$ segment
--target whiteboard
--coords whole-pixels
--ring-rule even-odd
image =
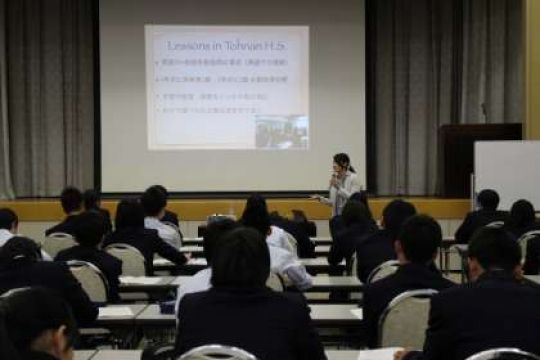
[[[536,210],[540,209],[540,141],[481,141],[475,143],[474,160],[475,188],[475,194],[484,189],[492,189],[498,192],[501,199],[499,207],[502,210],[509,210],[514,202],[520,199],[529,200],[534,206]]]

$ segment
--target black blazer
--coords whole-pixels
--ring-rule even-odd
[[[55,261],[60,261],[79,260],[89,262],[99,268],[106,278],[109,286],[108,301],[111,302],[117,302],[119,299],[119,277],[122,273],[122,261],[104,251],[93,248],[78,245],[67,249],[60,251],[55,258]]]
[[[331,266],[336,266],[345,259],[348,263],[356,249],[357,244],[361,238],[377,230],[376,226],[371,222],[364,223],[356,223],[344,228],[340,231],[337,232],[333,238],[328,257],[327,256],[328,262]]]
[[[365,283],[370,273],[379,265],[386,261],[396,259],[396,255],[394,249],[395,234],[387,230],[383,229],[375,232],[360,239],[356,244],[357,270],[358,277],[361,282]]]
[[[311,258],[315,257],[315,246],[312,241],[311,241],[305,228],[302,224],[280,217],[271,217],[271,224],[276,226],[286,231],[292,235],[297,241],[297,245],[298,255],[299,258]]]
[[[0,294],[4,293],[14,288],[29,287],[44,287],[52,290],[69,304],[77,321],[80,326],[90,325],[97,318],[98,310],[90,300],[79,283],[72,274],[65,263],[47,262],[28,262],[22,259],[21,262],[14,267],[0,272]]]
[[[530,239],[527,244],[527,248],[526,252],[525,261],[523,268],[525,275],[538,275],[540,272],[540,236]]]
[[[179,251],[167,243],[159,237],[157,230],[141,228],[126,228],[124,229],[117,230],[105,237],[102,247],[105,247],[114,243],[124,243],[132,246],[136,248],[141,252],[145,259],[146,267],[146,272],[149,276],[153,274],[153,259],[155,254],[158,254],[162,257],[169,260],[175,264],[182,265],[187,262],[187,258]]]
[[[492,348],[505,347],[515,347],[536,354],[540,354],[540,343],[539,339],[540,329],[540,286],[527,283],[520,283],[513,279],[511,274],[500,271],[483,274],[476,282],[466,284],[450,289],[435,296],[432,300],[423,358],[442,360],[464,359],[478,352]]]
[[[105,223],[105,232],[106,234],[111,232],[112,230],[112,225],[110,213],[107,209],[101,208],[97,208],[93,209],[89,209],[86,211],[96,212],[101,215]]]
[[[75,236],[76,228],[75,219],[76,221],[77,215],[69,215],[60,223],[50,228],[45,231],[45,235],[48,236],[53,233],[60,232],[69,234],[73,236]]]
[[[475,211],[469,212],[466,216],[463,222],[458,229],[455,234],[455,239],[457,243],[462,244],[467,244],[469,241],[475,230],[492,222],[497,221],[507,221],[508,213],[504,211],[492,210],[484,209],[480,209]]]
[[[20,358],[23,360],[58,360],[58,358],[43,352],[34,351],[31,351],[20,354]]]
[[[309,307],[295,294],[276,293],[267,288],[248,290],[213,288],[208,291],[184,295],[179,306],[179,318],[176,348],[179,354],[198,346],[214,343],[239,347],[251,353],[261,360],[276,360],[299,359],[313,360],[326,359],[322,345],[309,315]]]
[[[366,286],[363,298],[363,312],[367,338],[369,347],[373,348],[377,347],[379,318],[390,302],[397,296],[405,291],[421,289],[427,289],[442,290],[456,285],[448,280],[442,277],[441,273],[423,265],[411,263],[401,266],[396,273]]]

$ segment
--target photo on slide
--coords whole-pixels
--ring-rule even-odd
[[[256,149],[307,149],[309,145],[309,120],[307,116],[303,115],[295,116],[258,116],[256,119]]]

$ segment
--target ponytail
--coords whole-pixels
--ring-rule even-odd
[[[355,169],[350,165],[350,159],[347,153],[339,153],[334,155],[333,160],[335,163],[353,173],[356,173]]]

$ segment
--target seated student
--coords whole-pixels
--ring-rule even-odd
[[[369,221],[373,226],[377,225],[373,218],[372,214],[369,207],[367,192],[362,190],[363,191],[356,192],[351,195],[347,201],[356,201],[361,203],[364,205]],[[330,234],[334,240],[338,233],[344,230],[346,226],[343,220],[343,215],[337,215],[332,217],[329,222]]]
[[[307,272],[305,268],[299,261],[296,255],[289,251],[287,245],[287,239],[281,229],[271,226],[270,219],[265,200],[261,195],[254,194],[246,201],[246,206],[240,221],[244,226],[253,227],[266,237],[266,242],[269,248],[271,260],[271,271],[277,274],[284,275],[291,281],[294,286],[300,290],[304,290],[312,286],[312,278]]]
[[[203,239],[203,249],[205,257],[209,266],[208,268],[201,270],[181,284],[178,290],[175,309],[176,313],[178,312],[178,306],[184,295],[195,292],[204,291],[211,288],[211,281],[212,271],[210,266],[213,258],[214,250],[217,246],[217,242],[228,232],[240,226],[238,223],[228,218],[223,218],[216,221],[210,222],[207,226]]]
[[[368,285],[364,289],[363,308],[364,318],[369,346],[373,348],[377,346],[378,325],[380,316],[391,301],[398,295],[406,291],[421,289],[431,289],[440,290],[448,288],[455,284],[442,277],[441,273],[431,267],[442,241],[442,234],[440,226],[433,218],[425,215],[415,215],[407,220],[402,226],[399,236],[395,243],[395,248],[400,265],[396,273]]]
[[[212,266],[212,288],[207,291],[184,295],[179,305],[176,347],[179,354],[199,346],[209,344],[219,344],[238,347],[250,352],[259,359],[296,359],[317,360],[326,358],[323,348],[309,315],[309,309],[299,294],[276,293],[265,286],[270,270],[270,255],[263,236],[256,230],[248,228],[238,228],[228,233],[218,242],[213,255]]]
[[[176,264],[181,265],[185,264],[189,258],[168,244],[159,237],[157,231],[152,229],[145,229],[144,224],[144,211],[140,203],[135,200],[123,200],[118,204],[115,222],[115,231],[104,238],[103,247],[116,243],[122,243],[130,245],[136,248],[141,252],[145,259],[146,271],[147,275],[153,275],[153,260],[155,253],[164,258],[169,260]]]
[[[519,239],[522,235],[530,231],[536,230],[540,230],[540,223],[537,222],[535,212],[534,206],[529,201],[521,199],[513,203],[508,217],[505,223],[505,228],[516,238],[514,239]]]
[[[302,225],[296,222],[290,220],[282,216],[276,211],[270,213],[270,219],[272,226],[285,231],[292,235],[296,239],[297,245],[297,253],[299,258],[311,258],[315,257],[315,245],[310,239],[306,230]]]
[[[540,312],[538,308],[540,301],[540,289],[538,285],[522,281],[520,265],[521,249],[511,235],[501,228],[482,228],[475,233],[469,245],[468,260],[469,277],[473,282],[458,286],[438,294],[432,298],[429,322],[423,354],[407,353],[399,355],[403,358],[421,358],[442,360],[465,359],[474,354],[487,349],[506,347],[516,348],[536,354],[540,354],[540,343],[537,338],[540,333]]]
[[[311,221],[309,221],[307,217],[304,212],[304,211],[297,209],[293,209],[291,210],[292,214],[292,221],[298,224],[302,227],[309,237],[316,237],[317,235],[317,230],[315,222]]]
[[[497,209],[499,202],[499,196],[496,191],[489,189],[485,189],[480,192],[477,197],[477,201],[480,207],[480,209],[468,213],[463,222],[457,230],[455,234],[455,239],[458,244],[467,244],[475,231],[479,228],[495,221],[505,221],[508,215],[506,211],[498,211]]]
[[[92,189],[88,189],[83,194],[83,202],[85,211],[91,211],[99,213],[103,217],[105,226],[105,233],[108,233],[112,231],[112,225],[111,220],[110,213],[107,209],[101,208],[101,202],[99,193]]]
[[[79,245],[60,251],[55,258],[55,261],[60,261],[79,260],[91,263],[97,267],[103,274],[106,278],[109,286],[108,302],[117,302],[119,299],[119,277],[122,272],[122,261],[104,251],[99,249],[101,243],[106,229],[105,220],[98,212],[85,212],[78,216],[75,223],[76,227],[75,239]]]
[[[161,238],[170,245],[177,249],[181,248],[181,237],[179,232],[174,228],[160,221],[165,212],[166,197],[162,190],[155,187],[149,187],[144,193],[141,198],[141,203],[145,212],[144,226],[148,229],[152,229],[156,230]]]
[[[0,359],[11,360],[72,360],[74,356],[74,345],[79,335],[76,322],[69,306],[59,297],[46,288],[29,288],[16,291],[0,299]]]
[[[0,295],[10,290],[25,287],[44,287],[52,290],[69,304],[79,325],[90,325],[97,318],[98,312],[79,283],[64,263],[38,261],[40,257],[39,248],[32,240],[21,237],[13,237],[0,250]],[[35,299],[39,304],[40,298]]]
[[[179,228],[179,222],[178,215],[175,213],[165,208],[165,210],[164,215],[159,219],[163,222],[168,222],[173,224],[177,227]],[[168,194],[169,196],[168,191],[164,186],[160,185],[153,185],[152,188],[155,188],[160,190],[165,194],[166,204],[167,206]]]
[[[365,236],[376,231],[377,229],[373,222],[369,211],[362,202],[349,199],[343,208],[341,216],[344,227],[335,233],[327,259],[332,268],[331,269],[332,274],[340,275],[340,271],[335,268],[345,259],[350,266],[350,261],[353,254],[360,239]]]
[[[2,208],[0,211],[0,247],[2,247],[7,241],[16,236],[18,232],[18,224],[19,222],[17,214],[9,208]],[[43,260],[48,261],[52,261],[51,256],[41,249],[41,256]]]
[[[370,273],[378,266],[386,261],[396,259],[396,254],[394,248],[394,241],[396,240],[402,224],[410,217],[416,214],[416,209],[411,203],[398,199],[391,202],[384,208],[382,216],[382,229],[378,230],[374,233],[366,236],[359,240],[356,245],[357,265],[357,273],[360,280],[365,283]]]
[[[66,217],[62,222],[45,231],[45,235],[48,236],[53,233],[61,232],[62,233],[66,233],[75,236],[74,221],[77,215],[81,213],[82,209],[83,198],[82,194],[80,190],[74,187],[67,187],[62,191],[61,198],[61,204]]]

